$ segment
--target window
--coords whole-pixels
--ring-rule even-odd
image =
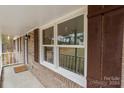
[[[44,60],[48,62],[53,64],[53,48],[51,47],[44,47]]]
[[[63,22],[57,25],[58,31],[57,29],[58,33],[58,37],[59,53],[59,66],[65,69],[78,74],[80,75],[84,75],[84,48],[82,47],[84,44],[84,28],[83,26],[84,15],[80,15],[80,16],[74,18]],[[69,46],[72,45],[71,47]],[[64,48],[63,46],[64,44]]]
[[[61,47],[63,48],[59,48],[59,66],[60,66],[75,73],[83,75],[84,73],[84,49],[82,48],[65,48]]]
[[[43,32],[43,44],[48,45],[55,43],[54,42],[53,27],[49,27],[51,28],[44,29]]]
[[[41,48],[41,60],[42,60],[41,64],[42,64],[49,68],[70,79],[73,80],[79,84],[82,85],[82,83],[86,82],[86,73],[85,75],[86,69],[86,49],[87,51],[86,44],[86,35],[87,35],[84,29],[85,29],[86,25],[84,24],[86,17],[86,15],[81,12],[81,13],[76,14],[69,17],[69,16],[61,18],[59,19],[61,20],[55,20],[53,24],[51,23],[42,27],[41,37],[42,41]]]
[[[79,75],[84,75],[84,50],[85,50],[83,46],[84,44],[84,15],[79,15],[81,16],[78,16],[69,20],[67,20],[58,24],[56,24],[57,31],[54,31],[54,26],[49,27],[42,30],[43,37],[42,38],[43,44],[43,48],[44,54],[43,52],[44,57],[43,58],[45,62],[55,65],[54,62],[54,58],[58,58],[57,63],[59,64],[58,67],[60,67],[64,69],[68,70]],[[56,35],[57,39],[54,39],[54,35]],[[60,51],[55,51],[55,49],[59,50]],[[55,56],[54,54],[58,54],[58,57],[57,55]],[[56,42],[58,43],[53,43]],[[57,41],[54,41],[55,40]]]
[[[83,40],[84,42],[83,38],[84,40],[83,35],[83,28],[84,30],[83,24],[84,16],[82,15],[80,16],[79,16],[70,20],[66,21],[62,23],[58,24],[58,44],[61,45],[83,45]]]
[[[54,62],[53,58],[54,60],[53,51],[54,53],[53,48],[54,50],[53,46],[50,45],[54,45],[54,27],[53,26],[48,28],[47,28],[43,30],[43,38],[44,52],[44,60],[45,62],[53,64],[54,63],[53,60]]]

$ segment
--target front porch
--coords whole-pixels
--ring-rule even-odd
[[[11,65],[13,66],[8,66],[3,68],[3,78],[2,76],[3,79],[2,84],[2,88],[44,88],[44,87],[37,79],[30,71],[26,71],[18,73],[15,73],[14,71],[14,67],[20,66],[18,65]]]
[[[31,66],[31,64],[24,64],[24,63],[21,57],[22,57],[21,53],[17,52],[18,53],[13,52],[9,52],[7,53],[3,53],[2,56],[2,72],[0,76],[1,76],[1,88],[78,88],[82,87],[71,80],[68,79],[61,75],[62,74],[55,71],[53,71],[45,66],[38,64],[40,63],[33,62]],[[20,66],[24,66],[22,65],[26,65],[28,69],[27,71],[23,71],[18,73],[15,72],[14,68]],[[30,60],[31,62],[31,58],[30,56]]]
[[[124,36],[123,32],[124,24],[124,6],[108,6],[102,5],[96,6],[88,5],[90,6],[85,5],[73,6],[74,5],[68,6],[53,6],[13,6],[15,7],[8,6],[0,6],[0,9],[6,10],[5,13],[1,13],[3,18],[0,17],[1,21],[4,17],[6,21],[7,18],[10,20],[8,25],[5,21],[4,25],[10,27],[18,29],[7,29],[8,33],[4,33],[4,29],[2,29],[2,33],[0,33],[0,72],[2,67],[3,69],[3,81],[2,83],[3,87],[36,87],[59,88],[71,88],[94,87],[124,87],[124,54]],[[17,73],[14,72],[13,67],[20,64],[24,64],[28,67],[28,71]],[[9,13],[8,10],[10,11],[12,10],[11,16],[16,16],[19,20],[14,17],[12,18],[8,17]],[[16,26],[20,21],[20,27]],[[53,17],[49,16],[49,14],[53,14]],[[14,25],[11,23],[15,21]],[[13,34],[10,32],[14,30]],[[21,10],[21,12],[17,11]],[[5,18],[5,14],[7,17]]]
[[[23,35],[19,35],[14,37],[4,34],[2,34],[2,44],[1,65],[3,68],[3,75],[3,79],[6,77],[9,77],[9,74],[15,75],[15,77],[19,75],[20,77],[20,75],[24,76],[24,79],[29,76],[25,76],[24,74],[25,74],[29,72],[33,74],[41,84],[45,87],[52,88],[50,87],[57,88],[77,88],[86,87],[86,76],[87,70],[86,65],[86,53],[87,49],[86,44],[86,33],[86,29],[85,31],[83,30],[87,28],[80,25],[83,25],[85,20],[87,11],[85,10],[86,6],[81,6],[81,7],[69,13],[65,14],[65,16],[63,16],[57,19],[57,17],[54,21],[59,24],[60,20],[62,22],[67,21],[67,23],[65,24],[60,25],[60,27],[59,31],[62,32],[65,28],[70,31],[69,32],[69,33],[66,31],[58,36],[59,40],[57,42],[57,29],[55,32],[55,28],[56,28],[56,30],[58,25],[53,22],[49,23],[52,25],[46,24],[43,28],[37,27],[39,28],[34,28],[30,31],[27,32],[29,33],[24,33]],[[19,64],[23,64],[27,65],[28,69],[28,71],[23,73],[22,71],[20,74],[16,73],[14,73],[12,67]],[[9,80],[7,85],[7,81],[3,81],[3,87],[15,87],[13,86],[20,87],[26,87],[24,86],[19,84],[20,85],[15,85],[9,86]],[[10,72],[7,73],[8,76],[6,76],[6,70],[7,70],[10,69]],[[66,27],[64,27],[68,24],[70,24]],[[20,81],[17,81],[18,84]],[[84,10],[82,13],[82,9]],[[84,21],[80,21],[80,20],[84,20]],[[41,41],[45,41],[44,43]],[[31,87],[29,86],[27,85],[27,87]],[[67,29],[70,28],[72,29]]]

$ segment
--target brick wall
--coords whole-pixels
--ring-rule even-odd
[[[33,64],[34,60],[34,32],[33,31],[28,34],[30,37],[28,40],[28,64],[30,68]]]
[[[33,69],[30,69],[30,70],[37,78],[45,87],[49,87],[49,88],[53,87],[54,88],[58,87],[59,88],[64,87],[68,88],[66,87],[73,88],[78,88],[82,87],[72,81],[55,72],[49,69],[38,63],[34,61],[34,33],[33,31],[28,34],[29,36],[30,34],[30,39],[28,41],[28,57],[29,67]]]
[[[45,87],[54,88],[78,88],[82,87],[72,81],[55,72],[43,66],[38,63],[34,62],[36,63],[33,63],[33,67],[31,72],[35,75],[38,79]]]

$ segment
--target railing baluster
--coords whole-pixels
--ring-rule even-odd
[[[63,54],[62,56],[62,67],[65,67],[63,66],[63,62],[64,58],[63,60]]]
[[[65,56],[66,59],[65,64],[65,68],[68,69],[67,62],[68,64],[67,56]]]
[[[69,55],[69,70],[71,70],[71,62],[70,64],[71,60],[70,62],[71,58]]]
[[[11,52],[10,55],[10,64],[12,64]]]
[[[78,70],[79,74],[81,74],[80,70],[81,72],[81,57],[79,57],[79,62],[78,67],[79,69]]]
[[[67,70],[67,56],[65,56],[65,67]]]
[[[77,57],[76,60],[75,64],[76,66],[75,65],[76,69],[76,73],[78,73],[78,66],[79,62],[78,61],[79,57]]]
[[[13,58],[13,52],[12,54],[12,65],[14,61]]]
[[[64,67],[64,56],[62,55],[61,54],[62,58],[62,67]]]
[[[71,69],[73,72],[73,56],[71,56]]]
[[[8,56],[9,55],[5,54],[6,58],[5,61],[5,65],[7,65],[8,61]]]
[[[2,62],[3,66],[12,65],[12,64],[16,64],[16,62],[14,62],[14,56],[15,58],[14,52],[9,52],[5,53],[2,53]]]
[[[60,66],[62,67],[63,62],[62,64],[63,59],[61,54],[60,56]]]
[[[58,56],[60,56],[59,61],[60,62],[59,66],[74,72],[78,74],[84,75],[82,74],[84,74],[83,70],[84,72],[84,66],[83,68],[84,64],[84,59],[81,57],[74,58],[76,57],[74,56],[61,54]],[[75,63],[75,61],[76,61],[76,62]]]
[[[8,53],[8,58],[9,66],[11,64],[10,61],[10,53]]]
[[[65,65],[66,59],[64,54],[64,59],[63,64],[64,62],[64,69],[66,67],[66,63]]]
[[[6,63],[6,58],[5,54],[3,54],[4,56],[4,65],[6,65],[6,64],[5,61]]]
[[[84,59],[83,57],[81,63],[82,61],[82,71],[81,69],[83,75],[84,73],[84,68],[83,70],[84,66]]]
[[[2,60],[4,66],[4,54],[2,54]]]
[[[67,55],[67,68],[69,71],[69,55]]]
[[[64,62],[64,68],[66,68],[66,63],[65,65],[66,59],[64,54],[64,59],[63,64]]]
[[[70,71],[70,56],[68,56],[68,68]]]
[[[59,66],[61,66],[61,60],[62,60],[61,56],[59,56]]]
[[[74,61],[74,57],[72,55],[72,70],[74,73],[74,65],[73,67]]]
[[[3,58],[4,60],[3,54],[1,54],[2,60],[2,65],[4,65],[4,61]]]

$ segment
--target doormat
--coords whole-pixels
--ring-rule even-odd
[[[27,66],[26,65],[23,65],[15,67],[14,68],[15,73],[23,72],[28,70]]]

